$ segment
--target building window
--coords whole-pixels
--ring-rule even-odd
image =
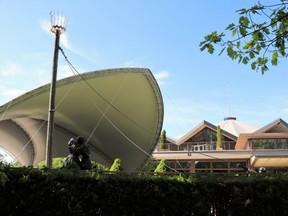
[[[250,139],[248,142],[250,147],[252,147],[252,149],[288,149],[288,139],[284,139],[284,138],[282,139]]]
[[[212,162],[212,167],[215,169],[223,169],[223,168],[227,169],[228,167],[228,162]]]
[[[210,169],[211,167],[211,162],[198,162],[195,164],[195,168],[198,169]]]

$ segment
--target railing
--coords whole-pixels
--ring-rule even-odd
[[[163,144],[163,148],[159,148],[159,144],[156,150],[161,151],[207,151],[216,150],[216,143],[215,141],[213,142],[186,142],[180,145],[179,146],[171,143],[165,143]],[[224,141],[222,142],[223,148],[223,150],[234,150],[236,142],[230,141]]]

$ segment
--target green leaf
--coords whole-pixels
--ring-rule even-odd
[[[277,23],[277,18],[275,17],[273,17],[270,22],[270,24],[272,28],[276,27]]]
[[[242,36],[246,36],[247,35],[247,31],[246,28],[242,27],[239,27],[239,31]]]
[[[254,31],[252,35],[253,40],[257,41],[258,40],[263,40],[263,35],[260,31],[256,30],[258,31]]]
[[[214,32],[213,32],[210,34],[205,36],[204,38],[207,42],[208,41],[211,39],[212,35]]]
[[[265,63],[261,68],[262,75],[267,71],[269,70],[267,66],[266,65]]]
[[[227,49],[227,53],[230,58],[234,60],[236,57],[236,51],[234,51],[233,46],[234,45],[230,45]]]
[[[266,48],[266,43],[264,42],[260,42],[260,44],[262,48]]]
[[[248,26],[250,22],[248,18],[246,16],[243,21],[243,23],[244,27],[248,27]]]
[[[235,29],[235,25],[236,24],[232,23],[228,25],[225,30],[231,30]]]
[[[208,48],[208,52],[211,54],[215,53],[214,52],[214,48],[212,44],[209,44]]]
[[[236,12],[240,14],[241,15],[242,14],[246,14],[247,12],[248,11],[244,8],[237,10]]]
[[[201,52],[205,50],[207,47],[208,49],[208,45],[210,44],[206,43],[208,44],[203,45],[200,49]]]
[[[239,50],[241,43],[240,41],[237,41],[236,46]]]
[[[251,59],[255,58],[255,55],[253,51],[250,51],[249,54],[250,59]]]
[[[241,16],[239,19],[240,28],[241,27],[247,28],[250,22],[248,18],[244,16]]]
[[[276,51],[274,51],[272,55],[272,57],[271,62],[273,66],[276,66],[278,63],[278,52]]]
[[[243,58],[242,63],[246,65],[248,63],[249,59],[247,56]]]
[[[271,34],[270,33],[269,29],[265,27],[264,29],[263,27],[263,31],[267,34]]]
[[[200,41],[199,46],[202,46],[206,43],[208,42],[206,40],[201,42]]]
[[[232,36],[235,37],[237,33],[237,29],[234,29],[232,32]]]
[[[239,58],[238,63],[242,63],[241,62],[243,58],[242,55],[239,55]]]
[[[259,52],[260,52],[262,48],[261,47],[258,43],[256,46],[256,50]]]
[[[258,60],[259,65],[265,65],[266,64],[268,60],[267,57],[259,57]]]
[[[255,60],[251,65],[252,70],[255,70],[256,68],[256,64],[257,64]]]
[[[250,49],[254,47],[255,45],[255,41],[253,40],[251,40],[247,42],[243,47],[244,50]]]
[[[256,5],[254,6],[249,10],[254,14],[259,14],[259,15],[261,14],[257,11],[259,10],[262,10],[266,8],[263,6]]]

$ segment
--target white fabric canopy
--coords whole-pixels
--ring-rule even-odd
[[[67,143],[71,137],[83,136],[89,143],[91,154],[91,159],[108,166],[112,164],[115,158],[121,158],[124,169],[128,171],[136,170],[144,163],[155,147],[162,129],[163,117],[163,102],[160,90],[154,77],[149,69],[139,68],[123,68],[91,72],[57,81],[54,139],[52,150],[52,157],[65,157],[69,153]],[[48,107],[50,88],[50,83],[29,92],[7,103],[0,107],[0,116],[2,120],[0,124],[0,146],[8,151],[24,165],[34,165],[45,159]]]

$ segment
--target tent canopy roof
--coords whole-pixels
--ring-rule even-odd
[[[120,158],[125,170],[135,170],[142,165],[155,148],[162,128],[163,118],[163,103],[161,93],[156,81],[149,69],[141,68],[121,68],[90,72],[84,74],[67,78],[57,81],[55,117],[54,136],[54,142],[52,148],[52,157],[65,157],[69,153],[67,143],[71,137],[83,136],[90,146],[92,160],[109,166],[116,158]],[[2,119],[0,123],[0,138],[6,142],[0,142],[0,147],[9,151],[24,165],[34,165],[45,159],[48,107],[50,88],[50,83],[31,91],[7,103],[0,107],[0,115]]]

